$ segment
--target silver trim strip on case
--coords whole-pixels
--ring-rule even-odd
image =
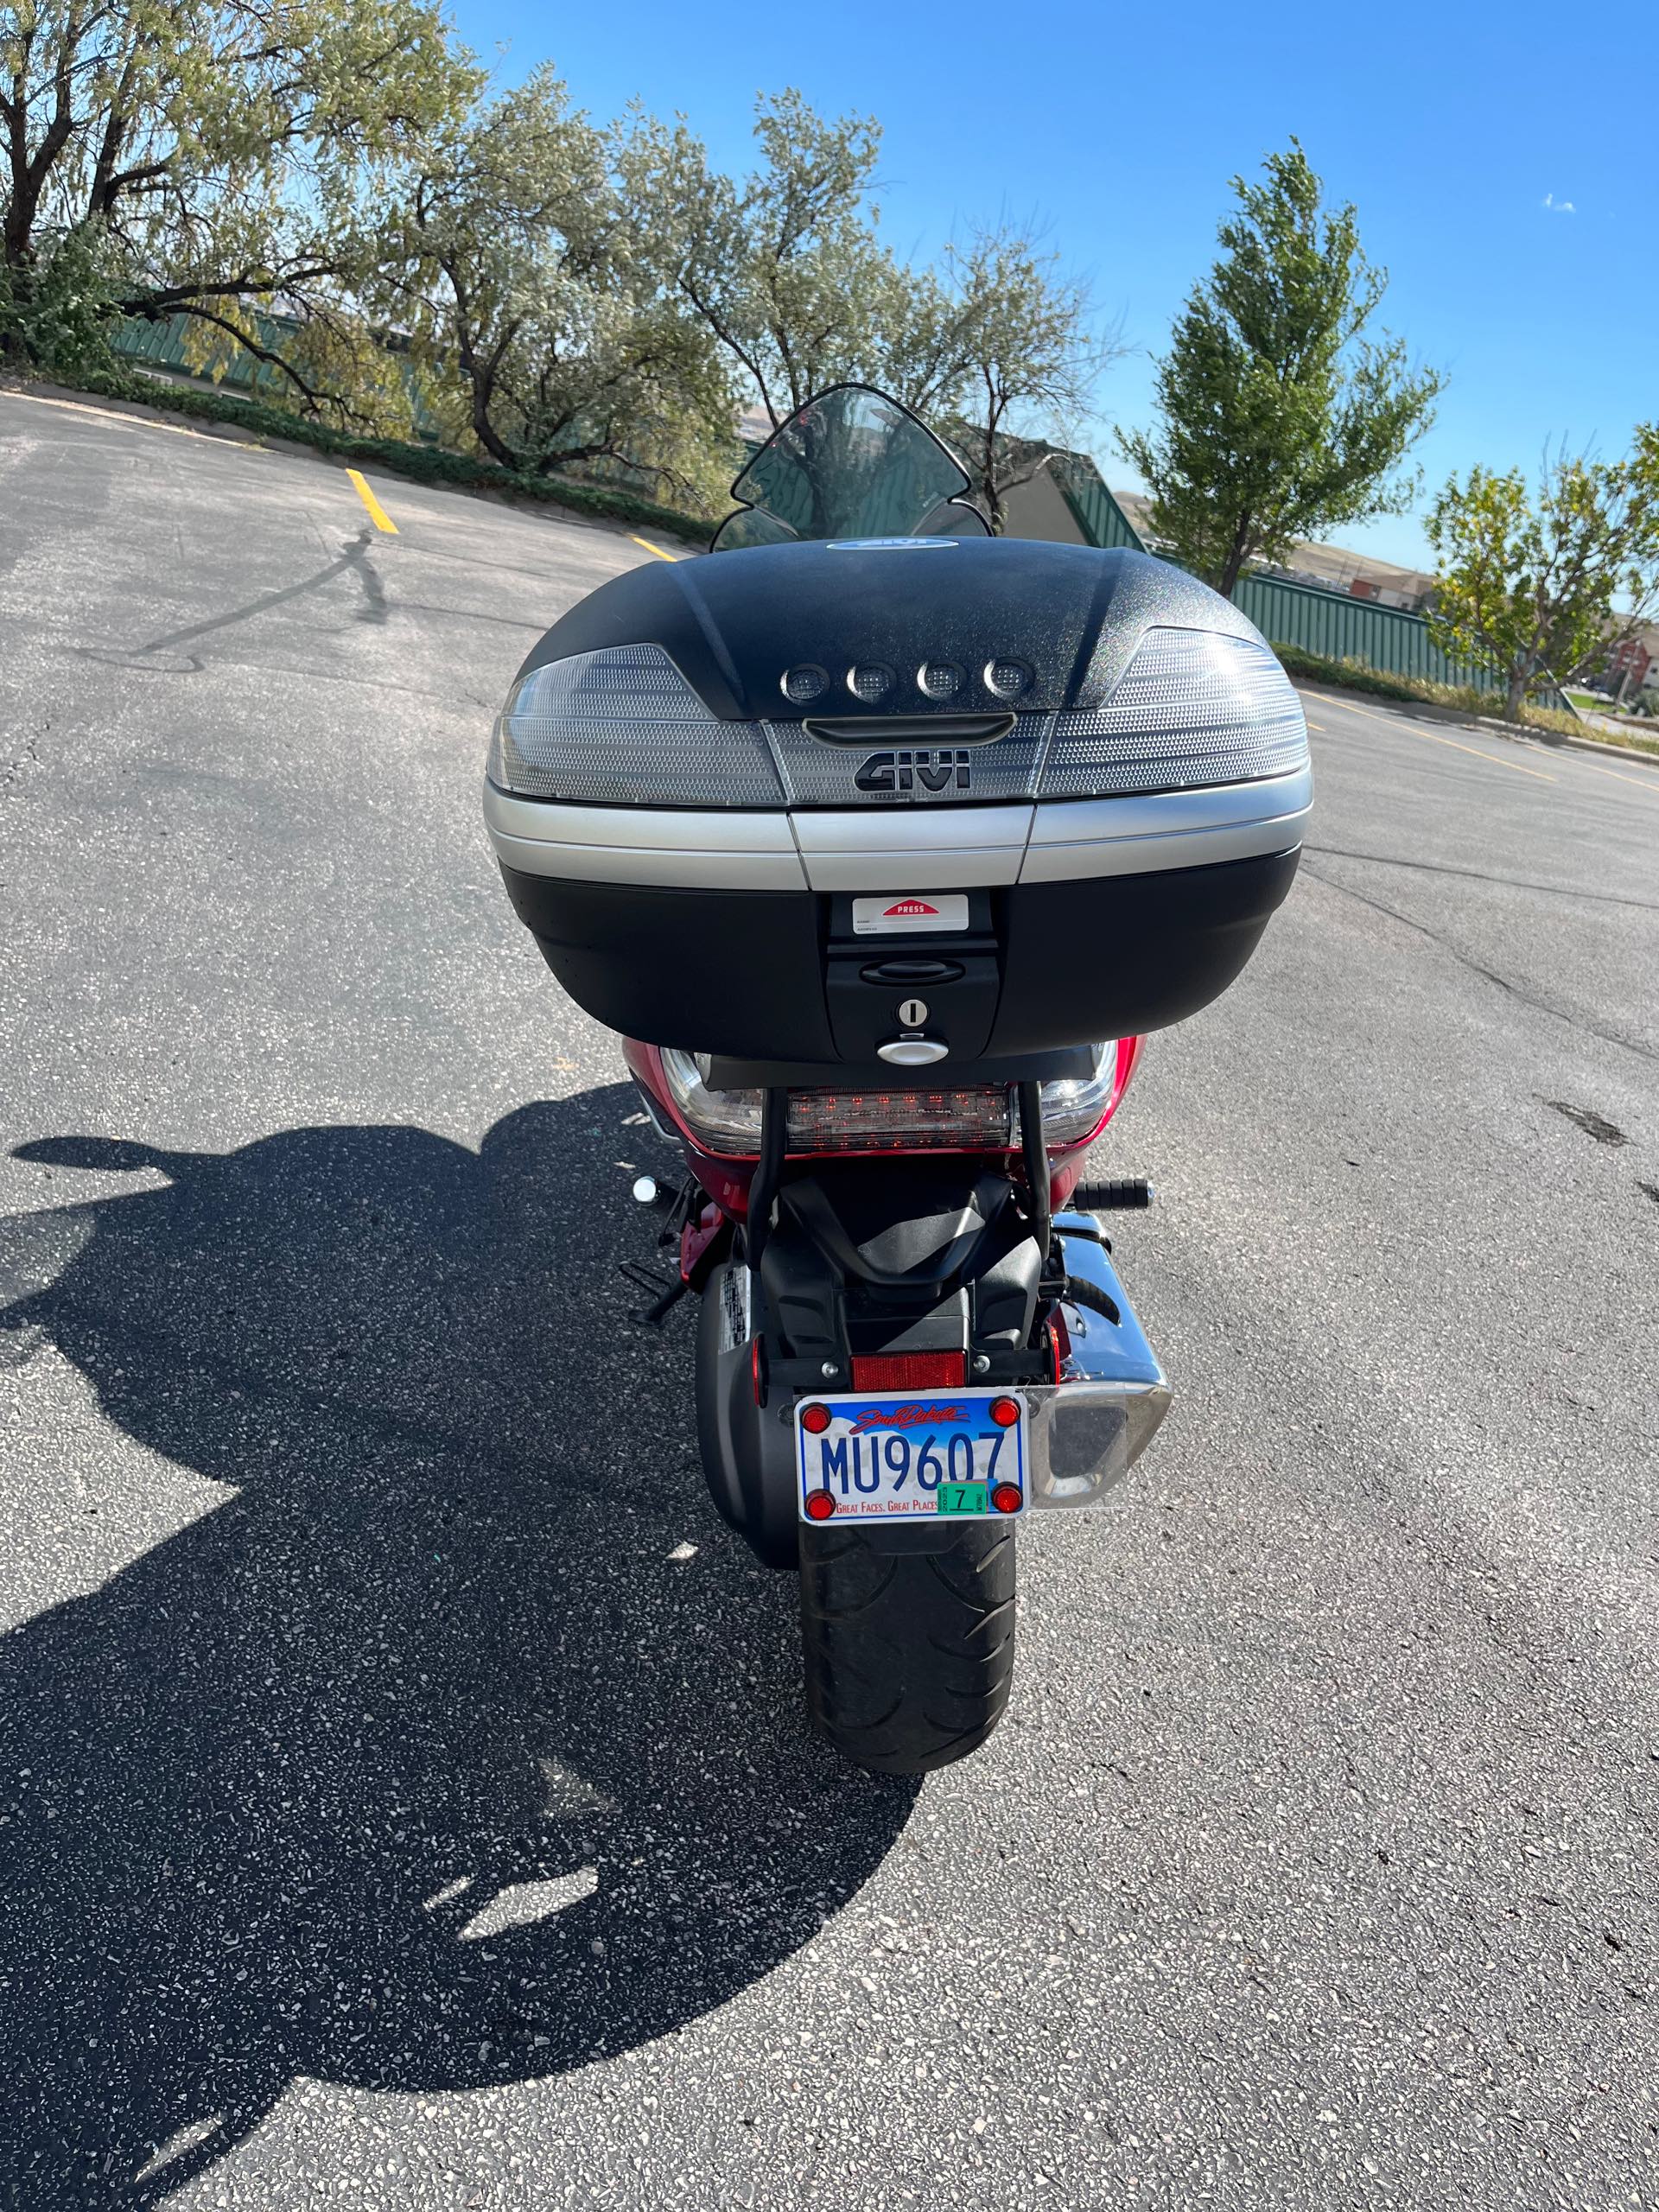
[[[672,887],[804,891],[809,887],[787,816],[782,810],[696,809],[675,810],[594,806],[515,798],[486,780],[484,816],[498,859],[505,866],[534,875]]]
[[[1255,782],[1125,798],[1049,803],[1037,806],[1032,837],[1018,880],[1023,883],[1062,881],[1201,866],[1285,851],[1300,843],[1313,802],[1313,771],[1306,766],[1287,775]]]
[[[856,811],[798,811],[790,817],[810,887],[820,892],[962,890],[1014,883],[1030,833],[1033,807],[1027,803],[1012,805],[938,808],[899,806]]]
[[[1304,767],[1283,776],[1243,784],[1111,798],[983,806],[874,808],[858,811],[609,807],[515,798],[486,783],[484,814],[499,860],[524,874],[662,887],[855,893],[949,891],[1112,876],[1205,865],[1287,850],[1300,843],[1313,800],[1312,770]]]

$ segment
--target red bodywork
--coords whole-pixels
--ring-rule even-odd
[[[721,1233],[726,1219],[741,1220],[747,1212],[749,1184],[757,1164],[755,1155],[714,1154],[694,1135],[675,1107],[657,1046],[625,1038],[622,1047],[628,1067],[655,1103],[664,1122],[678,1131],[696,1179],[713,1202],[697,1222],[688,1226],[683,1243],[682,1268],[689,1281],[696,1262]],[[1056,1211],[1064,1205],[1082,1175],[1084,1154],[1116,1113],[1141,1057],[1144,1039],[1136,1037],[1119,1040],[1114,1087],[1096,1125],[1084,1137],[1050,1151],[1050,1205]],[[838,1161],[868,1155],[838,1149],[833,1155],[791,1151],[791,1162],[814,1157],[832,1157]],[[888,1147],[877,1155],[888,1160],[905,1155]],[[937,1153],[940,1147],[916,1147],[917,1153]],[[989,1156],[1009,1157],[1005,1150]]]

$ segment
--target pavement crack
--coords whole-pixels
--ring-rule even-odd
[[[1553,885],[1480,870],[1374,853],[1308,844],[1304,847],[1305,853],[1351,860],[1376,865],[1475,881],[1502,888],[1512,888],[1554,897],[1635,908],[1639,911],[1659,912],[1659,902]]]
[[[1468,970],[1519,1001],[1584,1033],[1631,1052],[1650,1062],[1659,1062],[1659,1052],[1634,1039],[1601,1027],[1567,1008],[1539,996],[1471,957],[1435,930],[1387,904],[1305,865],[1302,872],[1330,889],[1404,925],[1427,940]]]

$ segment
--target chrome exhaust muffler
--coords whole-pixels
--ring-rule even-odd
[[[1030,1503],[1039,1509],[1076,1510],[1097,1507],[1118,1486],[1156,1433],[1172,1402],[1172,1391],[1112,1265],[1099,1224],[1084,1213],[1060,1213],[1052,1224],[1070,1279],[1090,1296],[1089,1304],[1061,1300],[1065,1333],[1058,1383],[1024,1388],[1031,1415]]]

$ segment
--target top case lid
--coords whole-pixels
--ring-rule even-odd
[[[882,541],[825,541],[723,552],[712,558],[648,563],[603,584],[555,624],[525,661],[521,675],[551,661],[623,644],[660,645],[715,716],[734,721],[895,714],[922,718],[1090,707],[1105,700],[1147,626],[1164,626],[1257,639],[1257,632],[1231,603],[1171,564],[1121,549],[1104,550],[1039,541],[934,537]]]

